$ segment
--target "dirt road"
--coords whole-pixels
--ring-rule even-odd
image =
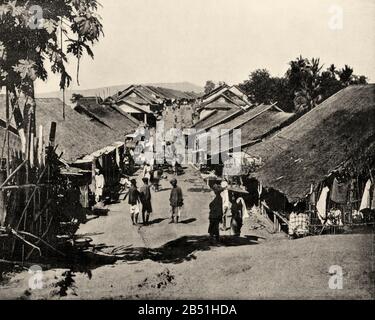
[[[181,225],[169,224],[169,216],[168,199],[170,190],[169,179],[162,182],[162,192],[153,193],[154,212],[151,218],[152,224],[146,227],[134,227],[131,223],[127,201],[123,201],[109,206],[107,215],[91,220],[80,228],[79,234],[93,238],[94,251],[90,253],[96,257],[95,264],[89,264],[80,271],[75,270],[72,274],[68,269],[51,269],[43,272],[43,288],[35,290],[28,289],[31,275],[25,271],[14,275],[0,290],[0,298],[47,299],[213,299],[217,298],[226,299],[299,299],[303,298],[312,299],[374,299],[375,276],[374,261],[374,234],[365,234],[310,237],[298,240],[289,240],[282,234],[272,235],[264,230],[253,230],[251,223],[247,222],[243,228],[243,235],[238,241],[225,236],[221,245],[212,246],[207,239],[207,227],[208,205],[213,196],[193,168],[187,168],[185,174],[178,178],[185,196],[185,207]],[[343,288],[338,290],[330,289],[329,283],[331,275],[329,271],[331,266],[340,266],[343,272]]]

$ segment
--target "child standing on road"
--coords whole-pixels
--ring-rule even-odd
[[[149,181],[147,178],[143,178],[142,180],[144,184],[141,188],[140,191],[140,198],[142,205],[142,214],[143,224],[146,225],[149,223],[149,218],[152,211],[151,196],[151,192],[150,188]]]
[[[128,202],[130,206],[130,212],[133,226],[134,225],[138,224],[139,209],[139,205],[140,201],[139,192],[136,185],[136,180],[132,178],[131,182],[131,186],[129,190],[128,197]]]

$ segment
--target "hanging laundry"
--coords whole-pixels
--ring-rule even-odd
[[[119,148],[116,148],[116,162],[118,167],[120,167],[120,153]]]
[[[240,197],[240,198],[237,199],[237,203],[241,205],[242,207],[242,211],[243,219],[249,219],[250,217],[250,216],[247,209],[244,199]]]
[[[103,156],[99,156],[101,157],[98,157],[98,161],[101,167],[103,168]]]
[[[360,207],[359,211],[365,210],[366,209],[370,209],[371,207],[371,197],[370,193],[371,185],[371,181],[369,178],[365,186],[364,190]]]
[[[372,197],[371,210],[375,210],[375,186],[373,186],[373,193]]]
[[[347,202],[347,198],[349,187],[349,185],[345,182],[341,182],[336,178],[334,178],[334,179],[330,196],[331,200],[336,203],[341,204],[346,204]]]
[[[323,224],[326,219],[327,215],[327,197],[329,192],[329,188],[328,187],[324,187],[318,200],[317,205],[318,217]]]
[[[79,187],[80,191],[80,202],[83,208],[89,208],[89,187],[88,185],[84,185]]]

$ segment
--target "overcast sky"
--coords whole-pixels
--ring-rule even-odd
[[[250,72],[258,68],[266,68],[274,75],[282,76],[288,68],[288,62],[301,54],[305,57],[319,57],[326,66],[334,62],[338,67],[348,64],[353,67],[356,74],[366,74],[373,83],[375,79],[375,0],[285,0],[281,1],[261,0],[101,0],[103,7],[99,10],[103,20],[105,36],[94,48],[95,60],[85,57],[81,64],[80,87],[73,83],[72,89],[83,89],[132,83],[171,82],[187,81],[203,86],[206,80],[225,81],[230,84],[240,82],[247,78]],[[58,90],[58,78],[51,75],[47,83],[38,83],[36,91],[43,92]],[[72,60],[69,69],[72,75],[75,74],[76,61]],[[343,21],[341,29],[338,19],[341,7],[343,11]],[[332,24],[340,29],[331,29]]]

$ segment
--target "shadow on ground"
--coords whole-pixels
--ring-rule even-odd
[[[69,269],[73,274],[77,272],[87,274],[88,278],[92,279],[92,270],[105,265],[112,265],[119,261],[125,262],[130,264],[140,262],[148,259],[157,262],[178,264],[187,261],[191,261],[196,259],[195,253],[201,251],[208,251],[214,248],[223,247],[230,247],[245,246],[257,244],[260,238],[253,236],[238,237],[222,236],[219,242],[212,242],[207,235],[194,235],[190,236],[184,236],[169,242],[157,248],[135,247],[131,245],[116,247],[110,246],[103,244],[92,246],[90,250],[79,250],[73,247],[64,249],[66,256],[57,258],[41,259],[34,264],[40,264],[44,270],[53,269]],[[110,254],[101,253],[103,249],[112,249]],[[32,264],[30,260],[29,264]]]
[[[179,223],[184,224],[189,224],[194,222],[198,220],[195,218],[189,218],[191,219],[184,220]]]
[[[159,219],[155,219],[151,221],[150,220],[148,224],[149,226],[153,225],[158,224],[168,219],[166,218],[157,218]]]
[[[195,188],[190,188],[189,187],[188,192],[194,192],[209,193],[211,192],[211,189],[208,189],[204,187],[199,187]]]
[[[181,263],[185,261],[190,261],[196,259],[194,252],[201,251],[208,251],[213,248],[222,247],[230,247],[250,245],[257,244],[256,237],[252,238],[239,238],[227,236],[222,236],[220,242],[215,243],[211,241],[208,236],[185,236],[169,242],[158,248],[148,248],[144,247],[132,248],[125,248],[121,250],[116,249],[116,251],[112,253],[124,261],[141,261],[149,259],[153,261],[165,263]]]

